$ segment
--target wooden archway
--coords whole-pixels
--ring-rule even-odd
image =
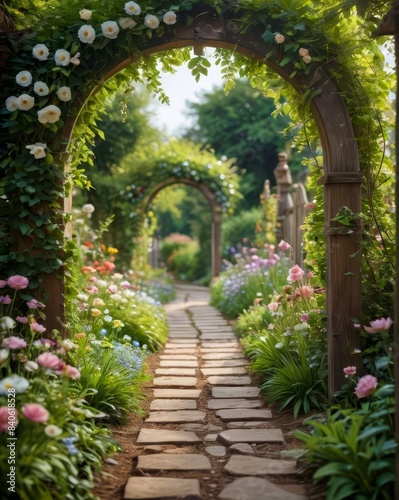
[[[208,201],[211,209],[212,215],[211,242],[212,270],[212,279],[216,279],[220,275],[221,269],[221,235],[222,213],[222,208],[216,197],[216,194],[207,186],[191,179],[176,177],[171,177],[155,185],[150,194],[143,202],[143,206],[147,207],[155,196],[166,187],[177,184],[184,184],[198,189],[205,197]]]
[[[325,232],[320,238],[326,237],[327,255],[327,318],[328,340],[329,398],[345,383],[343,368],[349,365],[357,366],[360,373],[362,365],[360,357],[360,339],[352,320],[360,318],[361,310],[361,229],[360,225],[349,232],[337,222],[332,221],[341,208],[346,206],[354,213],[361,213],[361,190],[362,176],[359,166],[358,147],[347,108],[341,96],[339,87],[328,71],[338,69],[324,65],[319,67],[315,64],[308,75],[293,74],[295,69],[292,62],[280,67],[279,63],[281,56],[278,46],[267,44],[262,38],[262,26],[252,26],[243,34],[239,32],[240,15],[227,9],[221,15],[208,5],[198,2],[191,13],[195,21],[189,26],[177,23],[170,32],[166,32],[161,38],[153,37],[143,41],[142,51],[121,58],[115,53],[113,58],[97,67],[94,62],[93,72],[102,75],[91,91],[96,92],[104,82],[127,66],[148,55],[176,48],[193,46],[196,54],[201,54],[203,46],[228,49],[263,62],[289,83],[301,94],[312,88],[311,110],[318,128],[323,149],[324,163],[324,174],[319,181],[324,187]],[[68,144],[76,118],[88,95],[74,102],[76,113],[67,120],[63,135],[60,139],[60,144]],[[54,284],[59,300],[54,310],[54,316],[62,316],[62,295],[58,292],[59,282],[54,277]]]

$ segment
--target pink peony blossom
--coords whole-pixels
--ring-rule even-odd
[[[307,322],[309,318],[309,315],[305,313],[301,315],[301,321],[303,322]]]
[[[42,325],[36,322],[33,322],[29,324],[31,331],[42,333],[46,331],[46,328]]]
[[[6,305],[9,305],[12,301],[11,297],[8,295],[6,296],[0,296],[0,303],[2,303]]]
[[[8,286],[16,290],[20,290],[25,289],[29,285],[29,281],[28,278],[19,275],[15,275],[8,278],[7,283]]]
[[[55,355],[51,353],[48,352],[40,354],[35,361],[40,365],[46,368],[55,369],[59,367],[61,360]]]
[[[4,407],[0,407],[0,432],[7,432],[9,427],[13,426],[14,428],[17,427],[18,423],[18,414],[16,409],[12,408],[8,408],[7,406],[2,406]]]
[[[5,280],[0,280],[0,289],[5,287],[7,285],[7,281]]]
[[[63,370],[63,374],[73,380],[75,380],[79,379],[81,375],[78,369],[70,365],[66,365]]]
[[[313,294],[313,288],[309,286],[305,285],[305,286],[300,287],[300,293],[302,297],[306,298],[310,298]]]
[[[375,333],[389,330],[393,323],[392,319],[390,317],[386,318],[381,318],[370,322],[371,327],[364,327],[365,331],[372,334]]]
[[[39,308],[44,307],[44,304],[40,302],[35,299],[31,299],[33,300],[27,302],[28,307],[32,309],[36,309]]]
[[[16,319],[16,321],[22,324],[27,324],[28,322],[28,318],[23,316],[18,316],[14,319]]]
[[[275,312],[278,310],[279,304],[278,302],[272,302],[267,305],[269,306],[267,306],[270,311]]]
[[[366,375],[362,377],[359,380],[354,392],[358,398],[363,398],[369,396],[374,393],[374,392],[378,385],[378,381],[377,378],[371,375]]]
[[[294,282],[298,281],[303,277],[305,273],[301,268],[300,266],[296,264],[296,265],[289,269],[289,274],[287,278],[287,281],[291,283]]]
[[[348,367],[343,368],[343,373],[344,371],[345,375],[355,375],[356,373],[356,367],[354,366],[346,366]]]
[[[112,294],[116,293],[118,290],[118,289],[117,285],[110,285],[109,287],[108,285],[107,291]]]
[[[49,418],[50,414],[42,405],[35,403],[28,403],[23,405],[21,409],[23,416],[29,420],[33,422],[40,423],[47,422]]]
[[[93,285],[90,285],[86,287],[85,290],[89,293],[95,295],[93,294],[98,294],[98,290],[99,291],[97,287]]]
[[[24,348],[28,345],[27,344],[25,340],[19,337],[14,336],[10,336],[3,339],[2,343],[2,347],[6,347],[10,349],[20,349]]]
[[[283,240],[282,239],[278,245],[278,248],[283,251],[287,251],[287,250],[291,249],[291,245]]]

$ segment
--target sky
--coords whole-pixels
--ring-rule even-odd
[[[192,120],[183,114],[186,108],[186,101],[200,101],[199,95],[203,91],[209,91],[215,86],[222,86],[223,82],[219,66],[212,65],[208,70],[208,76],[201,75],[200,81],[197,83],[191,74],[191,70],[184,66],[179,67],[174,74],[163,73],[161,80],[163,89],[170,99],[170,106],[161,103],[155,98],[151,106],[152,121],[157,127],[165,129],[169,135],[174,135],[179,136],[183,128],[185,129],[192,124]],[[212,63],[212,57],[208,60]]]

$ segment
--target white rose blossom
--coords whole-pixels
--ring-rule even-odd
[[[33,56],[37,59],[41,61],[43,61],[47,60],[49,54],[49,50],[46,45],[42,44],[38,44],[33,47],[32,52]]]
[[[130,1],[126,3],[125,4],[125,12],[129,15],[139,15],[141,12],[141,8],[136,2]]]
[[[131,18],[120,18],[119,21],[119,25],[120,25],[122,29],[130,29],[134,28],[137,24],[138,23]]]
[[[41,81],[37,81],[34,85],[34,92],[39,95],[41,96],[45,96],[49,94],[49,88],[47,84]]]
[[[40,143],[36,143],[31,145],[27,145],[26,148],[30,150],[30,154],[34,155],[35,159],[38,159],[43,158],[46,156],[45,149],[47,147],[46,144]]]
[[[277,44],[280,44],[284,42],[285,40],[285,36],[279,33],[276,33],[274,39]]]
[[[32,74],[28,71],[20,71],[16,76],[16,83],[21,86],[24,87],[28,87],[32,82]]]
[[[302,57],[309,55],[309,50],[305,48],[300,48],[299,51],[299,55]]]
[[[66,66],[69,64],[70,60],[70,54],[67,50],[63,49],[58,49],[55,53],[55,57],[54,55],[55,61],[57,66]]]
[[[58,121],[60,119],[61,111],[57,106],[53,105],[50,105],[38,111],[38,118],[39,122],[44,124],[47,123],[54,123]]]
[[[15,96],[11,96],[7,98],[5,104],[8,111],[11,112],[15,111],[19,109],[18,104],[18,98]]]
[[[24,363],[24,367],[27,371],[31,372],[36,371],[39,369],[39,365],[35,361],[29,360]]]
[[[119,33],[120,29],[116,22],[114,21],[107,21],[101,24],[101,26],[102,32],[105,37],[111,39],[116,39]]]
[[[91,204],[84,204],[82,208],[82,212],[86,214],[90,214],[94,212],[95,211],[95,207]]]
[[[302,61],[303,60],[305,64],[309,64],[310,63],[312,59],[310,55],[305,55],[302,57]]]
[[[21,110],[26,111],[31,109],[34,105],[35,101],[34,97],[31,96],[27,94],[22,94],[18,97],[17,101],[17,105],[19,110]]]
[[[92,44],[96,37],[96,34],[94,28],[90,25],[84,25],[78,30],[78,34],[79,40],[83,43]]]
[[[52,424],[48,425],[44,428],[44,430],[45,434],[50,437],[56,437],[62,434],[63,430],[57,426]]]
[[[62,101],[65,102],[67,102],[71,100],[71,92],[70,88],[66,86],[63,86],[59,88],[56,93],[58,98]]]
[[[78,52],[74,55],[76,56],[71,57],[70,62],[72,64],[76,65],[76,66],[80,64],[80,62],[81,62],[79,58],[80,58],[80,52]]]
[[[159,19],[154,15],[149,14],[145,16],[144,22],[145,26],[151,29],[155,29],[158,28],[159,24]]]
[[[0,364],[4,361],[9,357],[9,349],[7,349],[3,348],[5,349],[0,349]]]
[[[167,25],[172,25],[176,23],[177,19],[176,15],[173,11],[169,11],[165,13],[163,17],[163,22]]]
[[[79,11],[80,18],[83,20],[87,20],[91,19],[92,15],[92,11],[88,9],[83,9]]]

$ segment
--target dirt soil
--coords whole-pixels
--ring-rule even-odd
[[[103,468],[96,478],[96,486],[93,493],[103,500],[122,500],[126,483],[130,476],[156,476],[152,470],[151,474],[136,469],[137,457],[144,454],[150,454],[156,452],[181,453],[204,453],[204,445],[167,445],[149,446],[135,445],[136,437],[142,427],[158,429],[178,429],[180,424],[144,424],[144,420],[149,411],[152,396],[151,383],[144,384],[146,400],[142,403],[143,415],[130,414],[125,426],[112,427],[113,437],[122,446],[122,451],[112,458],[118,463],[105,463]],[[216,498],[224,486],[232,481],[235,477],[222,470],[232,453],[228,451],[224,458],[211,457],[212,471],[160,471],[159,475],[163,477],[196,478],[200,479],[203,496],[206,500]],[[280,413],[273,407],[273,418],[264,427],[281,428],[286,442],[282,444],[265,444],[256,446],[256,456],[279,459],[281,451],[296,448],[300,448],[302,443],[292,435],[292,431],[296,429],[307,430],[303,425],[303,418],[293,419],[292,410]],[[315,499],[324,498],[316,491],[311,491],[311,472],[308,467],[304,466],[300,473],[294,476],[271,476],[267,478],[275,483],[284,484],[302,484],[310,498]],[[153,354],[147,358],[148,373],[152,376],[159,363],[159,354]],[[207,401],[210,397],[210,389],[206,387],[201,393],[198,410],[207,411]],[[215,417],[207,419],[207,424],[221,425],[220,420]],[[198,388],[203,388],[206,383],[204,378],[199,377]],[[195,431],[200,438],[205,436],[209,431]],[[215,445],[222,444],[216,442],[208,445]]]

